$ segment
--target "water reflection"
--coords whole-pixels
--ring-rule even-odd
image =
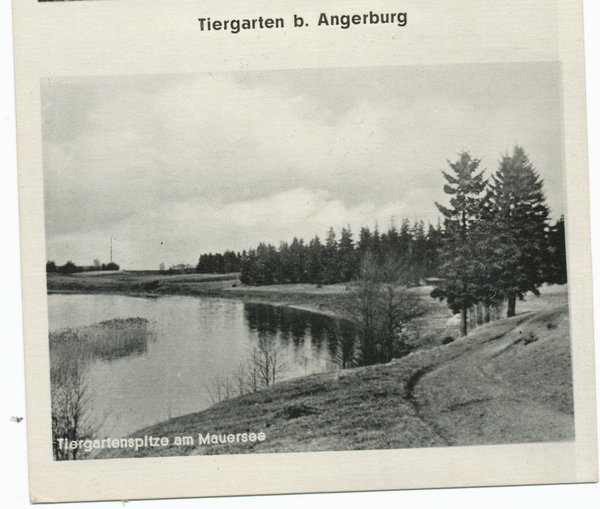
[[[295,349],[298,362],[303,363],[306,371],[306,362],[302,357],[308,344],[313,357],[325,359],[329,366],[349,367],[353,364],[355,344],[355,330],[350,322],[298,309],[253,303],[246,303],[244,307],[244,316],[250,330],[257,333],[259,337],[269,336],[278,338],[282,343],[287,345],[291,340]]]
[[[259,337],[264,335],[279,336],[282,342],[288,344],[291,340],[296,347],[302,347],[306,341],[310,340],[313,349],[317,352],[321,350],[324,342],[335,343],[335,320],[330,317],[296,309],[255,303],[246,303],[244,307],[244,316],[250,330],[257,333]]]

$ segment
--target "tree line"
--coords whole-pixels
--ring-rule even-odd
[[[196,272],[201,273],[212,273],[223,274],[237,272],[241,272],[242,260],[246,254],[245,250],[243,253],[236,253],[233,251],[225,251],[224,253],[208,254],[202,254],[196,267]]]
[[[358,241],[354,241],[354,236],[350,227],[342,228],[338,239],[334,229],[330,228],[324,242],[317,236],[307,242],[294,236],[292,243],[281,242],[278,248],[271,244],[261,243],[255,248],[241,253],[230,252],[201,254],[196,270],[201,273],[219,273],[240,272],[241,283],[255,286],[277,284],[295,284],[302,283],[322,285],[349,282],[359,278],[361,263],[367,253],[377,260],[392,259],[402,265],[413,284],[419,284],[422,278],[436,273],[443,232],[441,224],[426,228],[423,220],[412,224],[405,218],[398,229],[393,223],[386,232],[380,233],[378,226],[373,229],[361,227]]]
[[[120,269],[120,266],[116,262],[100,263],[99,260],[94,260],[94,264],[91,266],[79,266],[69,260],[63,265],[58,265],[53,261],[46,261],[46,273],[53,273],[70,274],[82,272],[103,271],[115,271]]]

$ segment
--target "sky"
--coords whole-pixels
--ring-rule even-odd
[[[63,265],[69,259],[80,265],[91,265],[94,259],[109,262],[111,238],[114,260],[124,269],[159,269],[159,265],[196,264],[201,253],[248,250],[263,242],[275,244],[295,238],[325,237],[331,226],[338,232],[349,225],[356,240],[362,226],[383,230],[406,219],[436,224],[440,215],[434,202],[448,203],[442,174],[463,150],[481,160],[480,167],[489,176],[498,169],[498,160],[517,144],[522,145],[542,179],[552,219],[564,214],[564,175],[559,62],[538,62],[406,67],[340,68],[169,75],[106,76],[73,78],[43,78],[41,84],[44,188],[47,259]]]

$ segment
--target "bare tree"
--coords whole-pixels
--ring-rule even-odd
[[[349,301],[348,318],[358,323],[358,348],[359,364],[366,365],[388,362],[392,359],[407,354],[407,349],[402,337],[407,325],[413,318],[422,314],[423,310],[418,298],[411,294],[405,283],[408,279],[407,271],[396,261],[389,259],[379,262],[371,255],[365,255],[361,265],[359,279],[352,284],[353,298]]]
[[[335,361],[338,366],[344,369],[354,366],[356,361],[356,331],[354,326],[348,320],[336,320],[334,331],[336,341],[335,344]]]
[[[214,376],[205,387],[206,391],[213,404],[233,398],[251,392],[256,392],[265,387],[268,387],[278,382],[287,368],[287,364],[283,351],[280,347],[275,336],[262,333],[257,346],[253,348],[246,363],[240,364],[228,376]]]
[[[260,389],[261,383],[259,365],[259,358],[258,351],[255,347],[252,352],[251,356],[248,361],[248,368],[247,381],[250,392],[256,392]]]
[[[360,269],[360,277],[353,285],[353,298],[350,302],[349,313],[351,319],[358,321],[358,344],[360,363],[364,365],[369,365],[380,362],[378,354],[379,334],[379,312],[378,307],[381,291],[376,262],[373,256],[368,255],[363,258]]]
[[[210,398],[213,404],[224,401],[236,396],[233,390],[233,385],[232,380],[228,377],[215,376],[208,385],[206,383],[205,387]]]
[[[246,365],[241,364],[232,372],[232,381],[234,386],[237,390],[237,395],[242,395],[248,392],[248,382],[247,378],[248,374]]]
[[[275,384],[279,378],[287,368],[287,364],[284,358],[283,353],[279,345],[275,336],[265,334],[260,336],[258,345],[253,352],[252,358],[256,368],[259,381],[262,386],[269,386]]]
[[[66,444],[76,441],[93,439],[97,432],[98,428],[93,426],[90,417],[90,392],[88,388],[84,363],[77,360],[68,360],[56,363],[56,357],[51,369],[51,413],[53,444],[53,454],[55,460],[72,460],[81,459],[88,454],[84,449],[78,447],[71,449]]]

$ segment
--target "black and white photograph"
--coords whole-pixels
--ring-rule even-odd
[[[131,457],[417,448],[575,440],[570,346],[560,85],[562,68],[558,62],[519,63],[301,70],[183,75],[42,79],[41,94],[53,455],[55,460]]]
[[[20,229],[18,235],[4,234],[2,297],[10,292],[2,323],[9,367],[24,366],[24,374],[2,369],[8,404],[3,432],[12,480],[25,460],[29,486],[14,504],[61,503],[243,506],[342,503],[514,507],[531,505],[531,494],[547,507],[563,506],[598,482],[592,267],[594,196],[593,129],[587,125],[581,0],[521,0],[499,4],[490,0],[334,2],[193,2],[186,0],[43,2],[13,1],[15,110],[1,106],[0,125],[16,124],[16,136],[5,135],[3,221]]]

